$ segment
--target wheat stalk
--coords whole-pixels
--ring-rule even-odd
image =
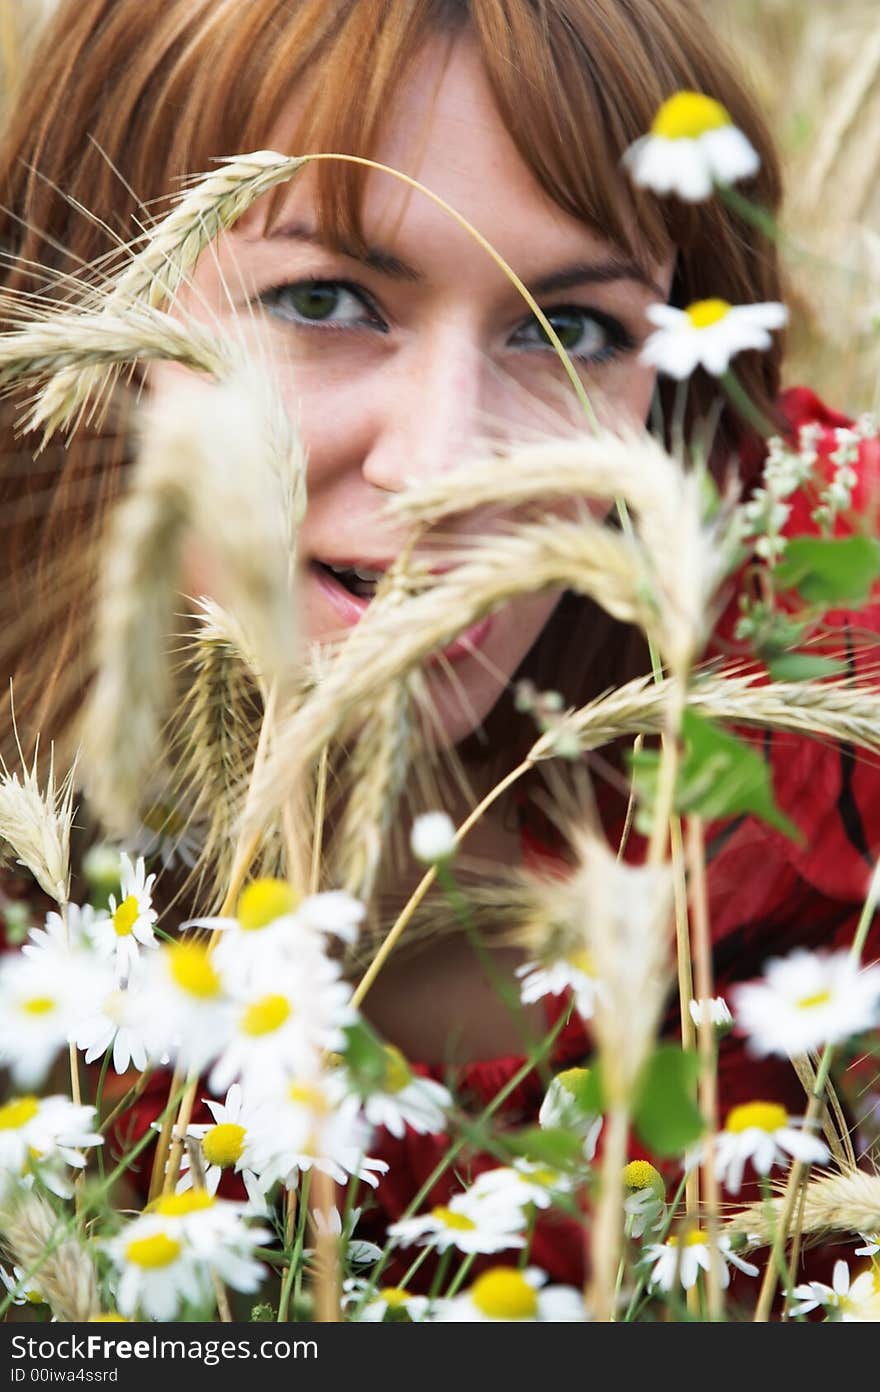
[[[0,335],[0,388],[6,389],[23,381],[47,382],[23,421],[24,429],[44,429],[44,444],[56,429],[76,417],[90,393],[98,384],[109,385],[117,368],[126,363],[151,360],[173,361],[214,377],[230,376],[238,360],[228,343],[195,324],[186,325],[159,310],[141,306],[124,312],[101,311],[93,314],[64,312],[38,320],[11,333]],[[78,395],[71,385],[74,380],[89,383],[85,395]]]
[[[139,315],[170,301],[181,283],[189,276],[202,252],[224,230],[235,223],[260,196],[291,178],[308,161],[303,158],[287,157],[267,150],[222,160],[217,169],[196,178],[180,198],[175,208],[146,234],[146,244],[138,251],[131,247],[131,261],[104,292],[96,319],[105,321],[105,333],[112,338],[117,324],[124,323],[135,307]],[[46,437],[81,413],[92,393],[104,385],[101,374],[74,362],[46,387],[30,416],[31,427],[43,426]],[[121,354],[128,361],[133,354]]]
[[[70,877],[70,833],[73,820],[73,768],[55,788],[54,754],[52,750],[45,789],[40,788],[37,766],[37,751],[30,771],[23,763],[21,776],[10,773],[0,755],[0,841],[8,842],[20,863],[27,867],[45,892],[62,906],[67,900]]]
[[[136,821],[141,789],[156,756],[171,689],[167,646],[180,579],[184,535],[194,535],[250,637],[261,673],[286,692],[296,671],[298,636],[292,586],[296,526],[304,508],[303,462],[296,438],[267,380],[245,366],[226,383],[186,387],[143,413],[139,456],[130,492],[114,514],[100,578],[96,630],[96,677],[85,714],[84,743],[90,795],[95,811],[116,834],[125,834]]]
[[[100,1311],[98,1287],[91,1260],[83,1246],[73,1237],[59,1237],[60,1223],[50,1205],[34,1192],[26,1192],[12,1205],[0,1211],[0,1229],[4,1244],[27,1275],[34,1273],[34,1279],[56,1318],[64,1322],[86,1322]]]
[[[826,1173],[808,1182],[803,1189],[801,1228],[805,1233],[818,1234],[842,1232],[866,1235],[880,1231],[880,1175],[857,1170]],[[782,1217],[784,1181],[776,1185],[779,1194],[769,1203],[754,1204],[737,1212],[725,1225],[730,1233],[746,1233],[762,1244],[771,1241]]]

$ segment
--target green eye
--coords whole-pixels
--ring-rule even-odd
[[[289,304],[303,317],[310,320],[322,320],[330,318],[338,307],[341,296],[340,288],[331,284],[313,283],[306,283],[300,286],[291,287],[288,296]]]
[[[619,321],[599,311],[568,307],[560,307],[545,311],[547,319],[565,350],[573,356],[588,362],[597,363],[608,361],[634,346],[631,335]],[[517,346],[540,347],[553,349],[555,347],[543,326],[533,317],[515,333],[513,341]]]
[[[340,281],[303,280],[299,282],[280,285],[265,291],[258,298],[274,317],[295,325],[324,325],[341,328],[368,327],[385,330],[385,324],[379,317],[365,293]]]
[[[549,314],[547,318],[567,351],[590,355],[607,347],[609,335],[597,322],[588,315],[571,310],[563,310]],[[541,325],[536,325],[537,329],[544,341],[550,343],[549,338]]]

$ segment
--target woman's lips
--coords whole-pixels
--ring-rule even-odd
[[[352,625],[360,621],[371,602],[368,598],[352,594],[331,572],[321,565],[313,562],[309,568],[315,577],[322,592],[346,625]],[[442,658],[448,661],[457,661],[472,655],[485,639],[493,625],[493,616],[485,616],[455,638],[446,648],[432,654],[428,660],[433,664]]]

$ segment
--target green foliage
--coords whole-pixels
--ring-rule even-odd
[[[840,605],[860,606],[868,602],[873,584],[880,578],[880,541],[861,535],[843,538],[796,537],[789,540],[785,553],[773,571],[778,588],[796,590],[808,603],[829,607]]]
[[[379,1037],[362,1019],[345,1029],[346,1045],[343,1052],[348,1071],[357,1089],[365,1095],[380,1090],[386,1076],[388,1061],[384,1045]]]
[[[634,1125],[641,1141],[653,1153],[662,1157],[679,1156],[701,1136],[703,1128],[702,1117],[694,1099],[699,1062],[695,1054],[684,1050],[674,1044],[660,1044],[644,1069],[634,1112]]]
[[[577,1169],[583,1162],[582,1138],[568,1130],[534,1127],[518,1132],[513,1136],[506,1138],[513,1152],[533,1162],[540,1163],[562,1171]]]
[[[781,653],[768,661],[768,670],[772,680],[792,682],[816,680],[846,671],[846,664],[838,660],[802,652]]]
[[[748,814],[753,815],[797,841],[802,834],[775,804],[769,768],[761,755],[721,727],[690,710],[685,710],[682,720],[682,736],[685,748],[677,779],[675,806],[679,813],[699,815],[709,820]],[[636,825],[644,832],[650,828],[650,812],[655,802],[660,756],[657,750],[644,750],[628,755],[637,795],[642,805]]]

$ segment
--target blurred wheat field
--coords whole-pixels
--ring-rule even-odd
[[[701,0],[724,37],[736,51],[776,135],[783,157],[787,195],[784,225],[792,323],[786,382],[810,385],[836,407],[854,414],[880,407],[880,142],[880,27],[876,0]],[[7,110],[33,42],[58,0],[0,0],[0,44],[3,56],[2,109]]]

